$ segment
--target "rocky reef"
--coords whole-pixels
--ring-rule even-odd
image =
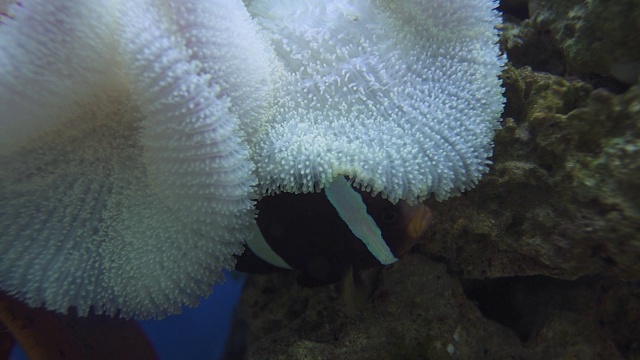
[[[640,46],[636,40],[640,29],[640,1],[628,0],[617,1],[579,0],[555,1],[533,0],[501,0],[504,21],[501,45],[510,60],[502,75],[507,99],[501,130],[496,134],[492,169],[473,190],[443,202],[428,200],[434,218],[426,238],[406,257],[376,274],[370,298],[354,312],[346,307],[343,286],[336,285],[307,290],[296,285],[294,273],[250,277],[238,309],[235,332],[246,336],[246,344],[230,346],[227,358],[270,359],[524,359],[556,358],[605,359],[640,358],[640,123]]]

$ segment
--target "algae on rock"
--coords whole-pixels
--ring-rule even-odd
[[[637,36],[640,32],[640,2],[633,0],[564,0],[560,1],[532,0],[527,4],[530,18],[515,26],[511,21],[504,26],[510,31],[505,34],[512,39],[506,43],[514,60],[522,63],[527,62],[538,70],[550,71],[556,75],[564,71],[574,74],[597,74],[613,77],[628,84],[636,83],[640,75],[640,48]],[[557,58],[556,48],[563,56],[562,62]],[[535,58],[534,53],[546,55]]]
[[[482,180],[477,189],[443,203],[430,202],[434,217],[431,238],[424,251],[443,255],[466,277],[476,278],[521,275],[546,275],[569,279],[591,274],[607,274],[626,279],[640,280],[640,140],[640,85],[633,86],[623,95],[615,95],[603,89],[592,91],[590,86],[578,80],[571,81],[552,75],[534,72],[525,67],[519,70],[508,68],[504,75],[508,101],[503,128],[496,136],[493,170]]]

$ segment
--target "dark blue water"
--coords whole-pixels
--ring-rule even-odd
[[[228,334],[234,310],[240,295],[245,276],[241,275],[225,273],[227,280],[222,284],[214,286],[213,293],[196,308],[184,308],[182,314],[172,316],[159,320],[139,321],[156,349],[161,360],[170,360],[174,359],[189,360],[211,359],[216,360],[221,357]]]

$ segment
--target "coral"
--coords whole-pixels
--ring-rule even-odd
[[[514,34],[522,41],[516,42],[512,41],[508,42],[514,60],[518,62],[525,57],[529,60],[534,52],[538,51],[538,59],[531,65],[540,70],[550,71],[557,74],[564,72],[583,75],[596,74],[613,77],[620,81],[631,84],[637,81],[640,74],[640,48],[637,44],[637,35],[640,31],[640,3],[634,0],[611,1],[601,0],[578,0],[552,1],[530,0],[528,6],[530,18],[520,23],[516,21],[510,23],[515,26],[508,26],[512,31],[504,35],[512,38]]]
[[[433,231],[425,251],[444,256],[452,261],[452,266],[465,276],[475,278],[541,274],[570,279],[590,274],[608,274],[627,279],[640,279],[640,228],[638,188],[640,156],[634,155],[639,144],[638,136],[640,87],[633,86],[624,94],[616,95],[602,89],[592,91],[590,86],[578,80],[570,81],[547,74],[536,73],[527,68],[519,69],[509,68],[504,74],[508,101],[503,129],[497,134],[493,170],[479,184],[479,191],[442,203],[430,202],[434,215]]]
[[[304,289],[296,287],[294,274],[260,275],[250,279],[243,293],[243,301],[238,308],[234,336],[245,337],[248,344],[246,359],[366,359],[505,359],[509,358],[528,359],[545,358],[624,359],[623,353],[638,352],[640,331],[634,323],[640,320],[640,308],[637,304],[638,290],[628,284],[592,278],[575,281],[549,280],[542,277],[529,278],[523,277],[478,281],[462,280],[448,271],[445,265],[418,254],[404,259],[384,271],[384,283],[354,317],[345,313],[345,300],[339,287]],[[226,359],[234,359],[231,347]]]

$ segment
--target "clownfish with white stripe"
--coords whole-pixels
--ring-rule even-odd
[[[253,273],[267,273],[290,269],[300,270],[299,284],[310,287],[337,282],[343,279],[346,273],[390,264],[409,251],[425,233],[431,219],[431,212],[425,204],[410,205],[403,201],[393,204],[379,195],[375,196],[354,188],[344,177],[338,177],[320,192],[303,194],[280,193],[262,198],[257,203],[258,215],[253,237],[247,241],[245,252],[237,258],[236,270]]]

